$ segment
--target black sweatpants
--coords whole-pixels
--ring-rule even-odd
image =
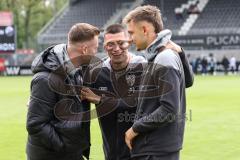
[[[27,160],[85,160],[82,156],[78,157],[68,157],[58,158],[60,157],[56,158],[58,157],[54,158],[32,158],[28,156],[27,155]]]
[[[131,159],[133,160],[179,160],[179,152],[173,152],[175,153],[171,153],[166,155],[150,155],[135,157]]]

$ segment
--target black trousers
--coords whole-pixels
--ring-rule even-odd
[[[179,158],[179,152],[173,152],[175,153],[171,153],[166,155],[150,155],[135,157],[131,159],[133,160],[179,160],[180,156]]]
[[[27,160],[85,160],[82,156],[78,157],[65,157],[59,158],[61,157],[56,158],[58,157],[54,158],[32,158],[28,156],[27,155]]]

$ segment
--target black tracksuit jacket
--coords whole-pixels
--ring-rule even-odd
[[[135,117],[138,96],[138,92],[142,79],[145,73],[143,67],[147,65],[147,63],[142,57],[138,56],[133,56],[132,61],[131,59],[130,64],[125,71],[117,76],[115,72],[113,71],[109,62],[109,59],[91,69],[90,74],[91,78],[85,81],[91,81],[91,86],[93,91],[97,94],[102,95],[101,103],[96,106],[100,125],[102,134],[104,155],[106,160],[129,160],[131,157],[130,152],[128,148],[125,143],[125,133],[133,124]],[[181,53],[181,58],[184,68],[186,79],[186,86],[189,87],[193,84],[193,78],[191,69],[187,59],[186,58],[184,53]],[[131,85],[131,76],[135,84]],[[135,92],[131,90],[136,90]]]

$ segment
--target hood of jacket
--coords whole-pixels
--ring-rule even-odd
[[[67,45],[65,44],[57,44],[59,45],[52,46],[48,48],[39,54],[34,60],[31,67],[33,73],[44,72],[42,71],[51,72],[56,72],[64,74],[72,72],[74,70],[74,66],[73,65],[70,61],[69,57],[67,53]]]
[[[153,56],[154,58],[158,52],[158,49],[164,46],[171,40],[172,32],[170,30],[166,29],[167,30],[162,30],[162,31],[158,33],[157,38],[147,47],[146,51],[148,54],[152,54],[154,55],[150,57],[151,60]]]

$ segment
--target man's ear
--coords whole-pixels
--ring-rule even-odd
[[[147,35],[148,33],[148,31],[147,26],[143,25],[142,27],[144,35]]]
[[[82,52],[85,56],[87,53],[87,49],[88,49],[86,45],[83,45],[82,48]]]

